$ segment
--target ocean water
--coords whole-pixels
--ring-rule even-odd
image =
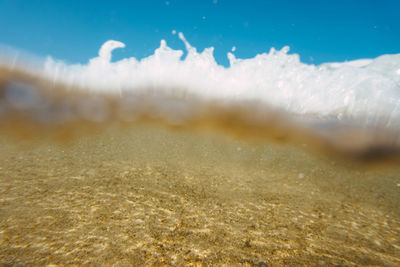
[[[97,56],[84,65],[71,65],[54,59],[34,60],[3,52],[0,62],[0,262],[5,265],[47,264],[166,265],[320,266],[398,266],[400,262],[400,142],[400,55],[383,55],[377,58],[338,63],[326,63],[318,66],[301,63],[298,55],[289,53],[288,47],[258,55],[250,59],[239,59],[229,52],[230,67],[216,64],[212,47],[199,52],[179,33],[187,51],[172,50],[163,40],[153,55],[141,60],[130,58],[112,62],[112,50],[124,47],[123,43],[111,40],[103,44]]]

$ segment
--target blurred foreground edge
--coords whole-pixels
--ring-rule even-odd
[[[384,126],[366,127],[361,122],[320,119],[316,116],[299,116],[271,108],[257,101],[242,101],[212,100],[189,94],[183,90],[163,90],[163,88],[122,88],[120,92],[96,92],[86,89],[72,87],[55,82],[23,70],[0,67],[0,134],[28,140],[56,140],[64,142],[86,134],[103,131],[109,127],[126,128],[148,123],[157,123],[176,130],[219,130],[233,136],[253,142],[263,141],[288,142],[306,147],[312,150],[347,161],[351,160],[358,163],[381,163],[396,164],[400,163],[400,152],[399,131]]]

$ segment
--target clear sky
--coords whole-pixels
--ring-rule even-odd
[[[124,42],[128,47],[115,52],[115,59],[133,56],[140,58],[150,55],[159,45],[161,39],[165,39],[170,47],[177,49],[185,49],[177,35],[171,35],[172,30],[184,33],[189,42],[200,50],[210,46],[215,46],[215,57],[220,64],[227,65],[226,53],[236,46],[235,56],[242,58],[254,57],[257,53],[269,51],[270,47],[280,48],[288,44],[291,48],[291,53],[299,53],[303,62],[318,64],[329,61],[342,61],[363,58],[370,58],[385,54],[400,53],[400,0],[394,0],[230,0],[132,0],[128,1],[80,0],[0,0],[0,44],[27,51],[40,56],[50,55],[57,59],[61,59],[71,63],[84,63],[96,55],[99,48],[104,41],[112,39]]]

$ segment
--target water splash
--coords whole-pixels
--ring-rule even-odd
[[[315,147],[326,147],[330,150],[340,151],[357,158],[367,159],[389,155],[400,155],[400,54],[381,56],[375,59],[364,59],[339,63],[327,63],[317,66],[302,63],[298,54],[289,54],[289,47],[284,47],[280,50],[271,49],[250,59],[238,59],[232,51],[227,54],[230,63],[229,67],[219,66],[213,55],[213,46],[200,52],[188,42],[182,33],[178,33],[188,52],[184,58],[184,51],[171,49],[164,40],[151,56],[139,60],[133,57],[111,62],[113,49],[125,47],[123,43],[111,40],[103,44],[97,57],[89,60],[87,64],[69,64],[49,58],[40,66],[8,64],[13,60],[3,60],[0,78],[2,96],[0,104],[0,115],[4,127],[13,129],[28,124],[42,127],[36,121],[56,128],[62,125],[64,132],[75,132],[66,126],[83,121],[98,127],[106,126],[110,123],[144,120],[158,121],[171,126],[195,129],[202,128],[218,128],[239,136],[268,138],[313,143]],[[16,127],[14,121],[22,121]]]

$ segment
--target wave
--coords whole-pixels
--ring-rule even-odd
[[[213,56],[213,47],[198,53],[179,32],[179,36],[186,46],[187,56],[183,51],[171,49],[163,39],[159,48],[150,56],[141,60],[132,57],[112,62],[112,50],[124,47],[123,43],[111,40],[104,43],[99,52],[99,56],[90,60],[87,64],[67,64],[49,57],[43,62],[29,64],[28,60],[16,62],[15,58],[3,56],[0,62],[0,126],[3,131],[26,136],[64,136],[79,135],[90,129],[102,129],[111,125],[127,125],[150,121],[161,123],[173,128],[194,129],[220,129],[234,135],[250,139],[265,139],[294,142],[300,144],[307,143],[312,147],[362,161],[399,158],[400,152],[399,133],[400,129],[400,54],[384,55],[374,59],[367,59],[338,63],[326,63],[318,66],[301,63],[298,54],[289,54],[289,48],[274,49],[249,59],[239,59],[229,52],[230,67],[225,67],[217,64]]]

